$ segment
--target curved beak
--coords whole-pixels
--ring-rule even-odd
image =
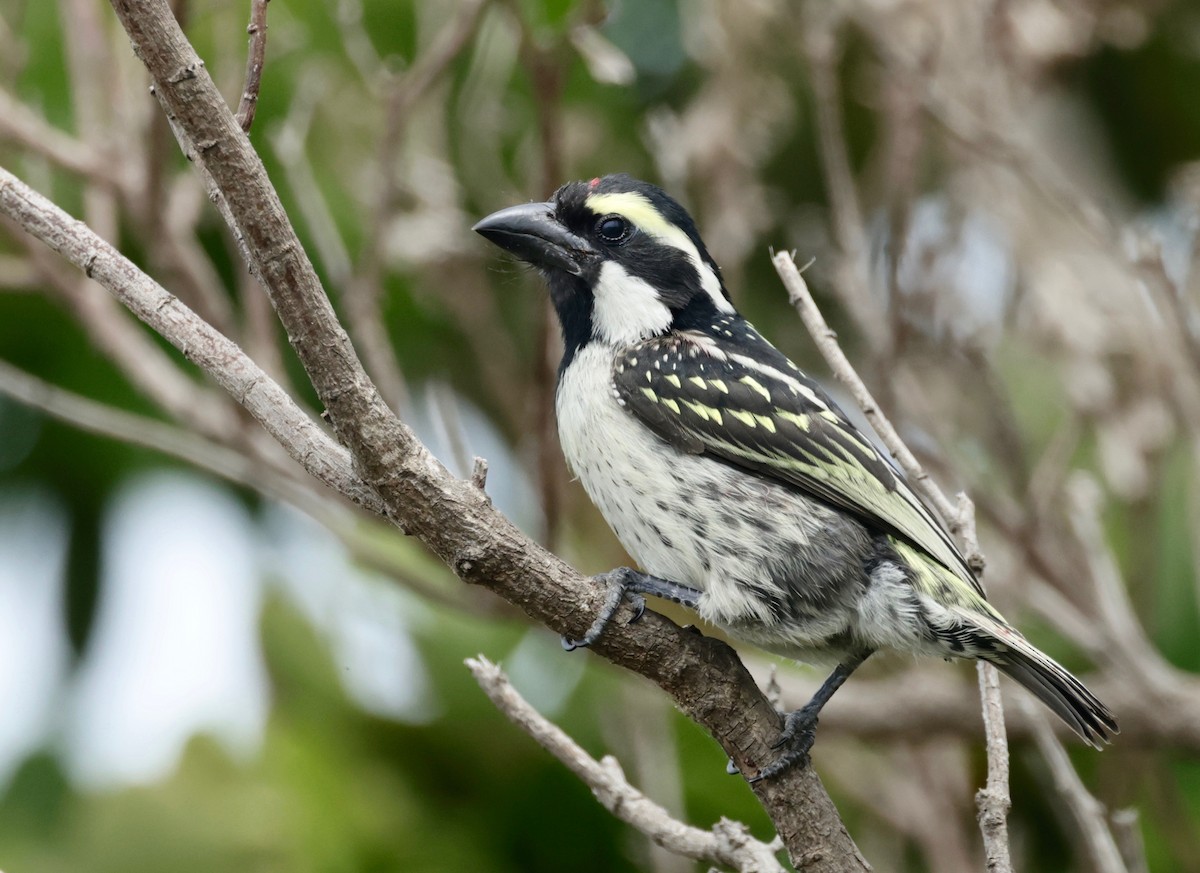
[[[577,276],[583,274],[583,262],[597,252],[589,242],[571,232],[555,219],[555,208],[552,202],[522,204],[506,208],[489,215],[474,225],[473,230],[522,260],[539,267],[556,269]]]

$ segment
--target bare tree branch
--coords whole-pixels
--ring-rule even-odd
[[[92,146],[55,127],[14,98],[7,90],[0,88],[0,138],[15,142],[67,170],[107,186],[117,187],[120,181],[117,166],[108,161]]]
[[[1048,764],[1059,797],[1066,801],[1067,807],[1077,826],[1095,868],[1100,873],[1128,873],[1120,851],[1106,822],[1103,807],[1087,790],[1071,763],[1064,748],[1050,729],[1043,715],[1036,711],[1028,713],[1033,719],[1034,733],[1041,755]],[[1033,710],[1033,704],[1024,697],[1018,705],[1027,710]]]
[[[563,731],[543,717],[518,693],[498,666],[480,655],[465,662],[484,691],[501,712],[565,765],[589,787],[599,802],[615,816],[640,831],[656,843],[674,853],[697,860],[726,865],[744,873],[783,873],[784,869],[775,856],[783,847],[779,841],[766,845],[751,837],[745,825],[722,819],[711,832],[687,825],[672,818],[666,810],[629,784],[617,760],[611,755],[597,762]]]
[[[975,532],[973,506],[965,495],[960,496],[958,507],[953,506],[917,461],[884,414],[838,344],[835,332],[828,328],[789,252],[781,252],[773,255],[773,262],[788,292],[789,298],[834,374],[847,387],[881,439],[919,491],[926,496],[964,544],[967,561],[977,573],[982,571],[984,561]],[[1005,873],[1011,871],[1005,818],[1011,805],[1009,797],[1007,747],[1004,737],[1003,710],[996,669],[992,665],[979,662],[979,683],[987,728],[989,761],[987,786],[979,795],[979,816],[988,858],[989,870]]]
[[[976,799],[980,826],[983,836],[987,869],[996,873],[1011,873],[1013,868],[1010,855],[1007,820],[1011,804],[1008,787],[1009,777],[1009,753],[997,671],[981,661],[977,665],[982,696],[983,718],[987,743],[988,774],[985,787],[977,790]]]
[[[368,237],[353,275],[347,275],[342,293],[348,326],[382,395],[392,409],[403,414],[409,401],[408,387],[387,334],[382,313],[385,243],[387,231],[396,208],[399,192],[396,174],[405,132],[415,107],[445,71],[470,43],[488,0],[464,0],[453,17],[404,73],[392,82],[386,94],[384,128],[379,142],[376,172],[379,176],[378,193],[367,230]]]
[[[0,167],[0,211],[20,224],[27,233],[44,242],[110,291],[123,304],[209,374],[262,423],[266,430],[314,476],[367,508],[379,507],[377,499],[353,473],[347,452],[335,443],[263,372],[230,341],[221,335],[87,228]]]
[[[253,270],[262,282],[343,444],[349,447],[357,473],[377,492],[389,517],[420,538],[465,581],[489,587],[559,633],[577,636],[586,630],[604,597],[598,587],[586,585],[562,562],[530,543],[470,482],[452,478],[379,397],[353,351],[259,161],[163,0],[113,0],[113,6],[152,76],[160,99],[190,140],[227,203],[237,232],[245,242]],[[594,652],[650,677],[671,694],[681,708],[715,735],[743,772],[752,772],[772,756],[771,745],[778,733],[778,717],[727,645],[682,631],[668,621],[650,614],[634,627],[617,627],[594,646]],[[754,786],[797,864],[812,870],[861,870],[866,868],[812,768],[796,769]]]
[[[1111,816],[1111,828],[1123,861],[1128,873],[1148,873],[1149,867],[1145,852],[1145,846],[1141,831],[1140,816],[1135,808],[1126,808],[1114,811]]]
[[[251,16],[247,31],[250,36],[245,81],[236,117],[240,127],[248,133],[252,126],[256,111],[265,59],[267,35],[267,7],[270,0],[251,0]]]

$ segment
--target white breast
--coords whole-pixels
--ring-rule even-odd
[[[557,397],[558,427],[567,462],[622,543],[646,572],[705,591],[699,610],[703,617],[758,643],[777,648],[777,618],[764,595],[784,593],[769,571],[771,554],[805,549],[825,520],[827,512],[784,487],[735,470],[713,459],[681,452],[666,444],[617,403],[611,379],[614,348],[596,342],[580,350],[563,374]],[[832,609],[829,614],[810,616],[804,627],[792,626],[786,648],[802,646],[844,630],[848,616]],[[764,533],[763,519],[773,520],[769,535]]]
[[[673,461],[675,452],[625,411],[616,400],[611,378],[613,349],[595,342],[580,351],[563,375],[556,400],[560,441],[569,466],[627,550],[648,572],[695,587],[703,587],[705,572],[700,560],[679,553],[695,536],[678,534],[679,523],[673,511],[679,505],[682,473]]]

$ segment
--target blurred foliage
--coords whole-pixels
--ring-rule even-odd
[[[532,472],[539,447],[529,422],[545,306],[534,281],[471,238],[471,221],[494,208],[546,195],[564,180],[620,170],[664,183],[692,208],[742,310],[802,365],[819,367],[764,254],[771,243],[821,253],[831,244],[812,99],[797,20],[782,4],[757,0],[790,28],[727,37],[698,29],[721,16],[697,0],[512,0],[487,4],[472,41],[403,119],[405,135],[393,154],[395,216],[382,231],[376,225],[388,91],[446,24],[457,5],[398,0],[292,0],[271,4],[267,64],[252,138],[338,307],[349,278],[329,252],[340,246],[356,264],[380,233],[384,322],[403,373],[413,388],[437,379],[483,410]],[[235,869],[305,871],[614,871],[651,869],[647,846],[596,805],[588,790],[494,711],[461,664],[480,650],[499,661],[532,632],[521,623],[442,611],[414,633],[441,708],[427,725],[403,724],[364,713],[345,693],[327,644],[282,597],[264,609],[261,632],[273,695],[269,725],[258,755],[238,761],[205,736],[194,739],[173,775],[158,784],[99,792],[76,790],[56,758],[54,737],[23,764],[0,800],[0,864],[11,873]],[[1103,43],[1053,66],[1044,87],[1065,93],[1095,124],[1095,150],[1113,159],[1115,196],[1160,204],[1179,165],[1200,157],[1200,9],[1179,1],[1144,17],[1148,33],[1134,44]],[[71,538],[64,626],[81,659],[99,601],[100,532],[107,502],[122,481],[165,460],[131,446],[90,437],[0,399],[0,490],[35,482],[53,491],[68,510]],[[1156,458],[1147,495],[1113,506],[1104,520],[1151,638],[1175,666],[1200,671],[1194,556],[1195,456],[1178,447]],[[1200,809],[1200,771],[1184,752],[1138,749],[1078,760],[1111,802],[1141,806],[1151,870],[1193,870]],[[0,293],[0,357],[57,384],[127,410],[154,411],[51,296],[7,288]],[[85,136],[69,73],[70,0],[3,0],[0,17],[20,52],[0,61],[0,84],[62,129]],[[682,768],[682,801],[688,821],[705,826],[722,816],[744,821],[766,839],[770,826],[745,784],[724,774],[721,752],[703,732],[656,701]],[[876,164],[886,125],[873,89],[885,68],[871,35],[853,32],[839,68],[848,150],[872,208],[891,207]],[[1011,393],[1020,448],[1036,459],[1059,430],[1069,392],[1044,374],[1055,362],[1038,348],[999,344],[993,358]],[[1030,870],[1085,870],[1036,758],[1015,756],[1013,829]],[[555,720],[597,756],[639,731],[622,720],[629,681],[581,654],[588,669]],[[188,33],[226,96],[240,93],[248,2],[184,0]],[[879,869],[932,870],[918,845],[832,780],[831,791],[861,844],[891,851]],[[558,550],[585,570],[598,570],[623,558],[576,487],[568,489]],[[28,150],[0,141],[0,161],[77,216],[88,209],[81,184]],[[244,279],[237,251],[215,214],[204,214],[198,237],[232,304]],[[833,293],[827,259],[809,274],[832,323],[869,372],[872,352]],[[165,134],[123,35],[105,4],[96,3],[108,40],[124,53],[112,80],[139,82],[131,124],[143,113]],[[154,229],[124,215],[118,229],[122,250],[153,272]],[[944,158],[920,156],[914,194],[938,191]],[[905,352],[944,366],[937,338],[910,336]],[[1029,619],[1030,636],[1070,662],[1072,654],[1042,622]],[[1086,468],[1098,467],[1096,441],[1087,434],[1071,457]],[[633,78],[616,82],[598,74],[605,60],[626,62]],[[578,35],[591,24],[602,48],[585,58]],[[312,400],[296,362],[284,350],[297,395]],[[977,481],[1001,481],[1001,470],[967,462]],[[697,105],[721,116],[706,129],[688,112]],[[14,236],[0,233],[0,256],[23,253]],[[981,452],[986,458],[995,434],[977,423]],[[321,209],[337,232],[337,241],[322,236]],[[167,168],[187,171],[171,142]],[[967,769],[982,773],[982,749],[975,749]],[[955,446],[950,461],[974,458],[969,447]]]

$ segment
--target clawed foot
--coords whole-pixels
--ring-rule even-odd
[[[570,651],[591,646],[602,634],[615,615],[623,601],[627,596],[635,612],[628,624],[636,623],[645,613],[645,600],[634,588],[638,574],[630,568],[619,568],[596,576],[592,580],[609,587],[608,597],[597,618],[583,637],[576,641],[564,635],[561,639],[564,650]]]
[[[693,609],[697,607],[702,592],[678,583],[641,573],[629,568],[618,568],[592,578],[597,582],[609,587],[609,595],[599,615],[582,639],[574,640],[562,637],[563,647],[568,651],[592,645],[604,631],[618,610],[623,599],[628,598],[634,609],[634,615],[629,624],[636,623],[645,612],[645,602],[641,595],[646,594],[675,602]]]
[[[784,726],[779,738],[771,747],[780,752],[775,761],[759,770],[758,774],[748,780],[751,784],[776,776],[794,766],[807,766],[809,762],[809,753],[814,742],[818,710],[807,707],[788,713],[784,717]]]

